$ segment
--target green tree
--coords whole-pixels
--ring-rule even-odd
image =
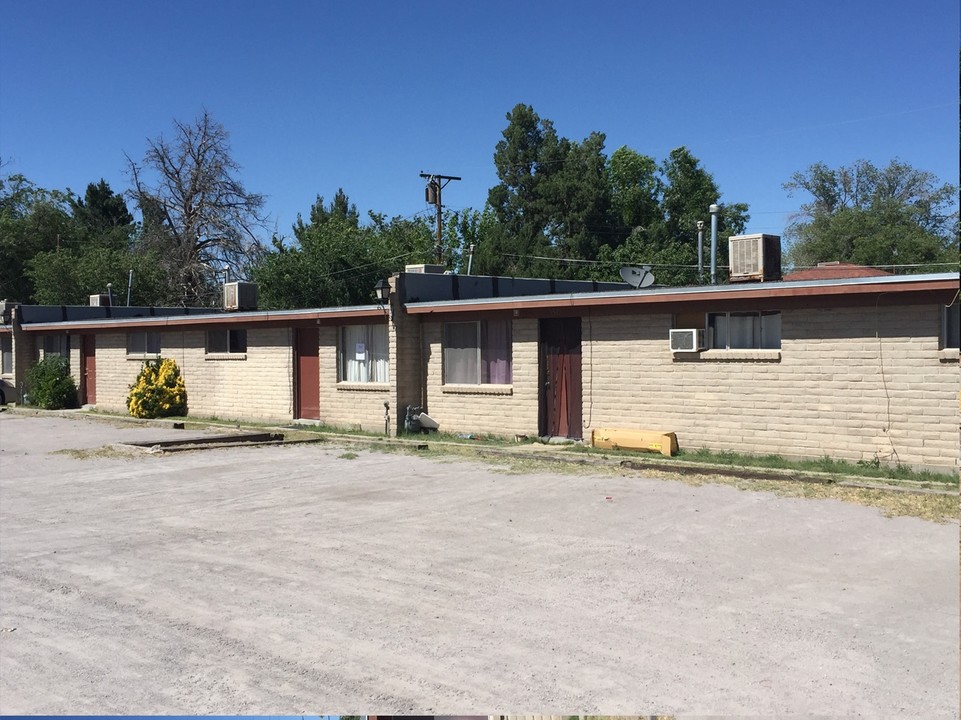
[[[86,304],[90,294],[106,292],[108,283],[112,285],[115,305],[125,304],[130,270],[134,272],[131,293],[131,305],[159,305],[167,294],[167,278],[160,260],[149,251],[137,251],[94,246],[83,250],[46,251],[36,254],[29,262],[26,272],[34,287],[32,301],[41,304],[68,305]]]
[[[167,295],[166,281],[159,259],[137,243],[138,229],[127,209],[123,196],[114,192],[104,180],[89,184],[82,199],[70,191],[48,190],[37,187],[23,176],[15,175],[0,181],[0,250],[5,261],[0,267],[0,297],[42,304],[86,304],[89,294],[105,291],[108,283],[114,286],[116,302],[123,304],[130,270],[134,270],[132,304],[160,304]]]
[[[559,139],[551,121],[540,118],[531,106],[517,104],[507,116],[508,124],[495,148],[494,163],[500,182],[489,191],[488,202],[496,220],[484,242],[478,247],[475,261],[481,274],[495,274],[551,276],[559,270],[556,263],[535,260],[537,256],[556,256],[546,232],[550,218],[547,185],[564,161],[568,144]]]
[[[816,163],[805,171],[795,173],[784,186],[790,195],[803,193],[811,197],[792,221],[785,233],[791,244],[787,253],[788,263],[795,267],[807,267],[828,261],[841,261],[870,266],[919,266],[905,269],[920,272],[945,269],[949,264],[957,268],[959,247],[957,188],[949,184],[942,184],[934,174],[916,169],[896,158],[882,169],[863,159],[833,170],[823,163]]]
[[[560,256],[589,260],[595,259],[601,245],[620,244],[613,236],[614,230],[611,221],[611,186],[608,175],[607,158],[604,152],[605,135],[594,131],[581,143],[563,140],[560,145],[563,155],[554,171],[544,180],[542,196],[544,200],[547,223],[545,230],[550,244]],[[578,267],[574,266],[571,274],[578,274]]]
[[[620,222],[631,230],[626,240],[615,247],[602,248],[598,258],[606,262],[598,272],[610,276],[612,268],[628,265],[651,265],[659,285],[691,285],[705,282],[707,277],[697,277],[697,220],[709,221],[709,206],[715,203],[721,205],[718,228],[717,264],[724,267],[727,262],[727,237],[743,232],[749,218],[747,205],[742,203],[722,204],[720,190],[712,175],[705,170],[686,147],[671,150],[667,159],[654,172],[652,159],[625,148],[615,151],[610,164],[610,175],[615,179],[614,206]],[[709,249],[705,246],[704,267],[709,267]]]
[[[13,175],[0,180],[0,257],[4,258],[0,266],[0,297],[23,302],[34,302],[34,282],[27,272],[30,261],[39,253],[74,246],[78,239],[77,227],[70,214],[70,197],[68,193],[46,190],[38,187],[22,175]]]
[[[508,124],[493,153],[499,181],[488,193],[489,222],[480,224],[475,266],[482,273],[615,280],[620,265],[646,263],[658,266],[657,277],[663,284],[688,284],[697,282],[696,221],[709,218],[708,206],[720,202],[720,191],[713,177],[685,147],[674,150],[660,166],[654,159],[623,146],[608,158],[604,153],[605,135],[595,131],[580,143],[558,136],[551,121],[541,118],[530,106],[519,104],[507,115]],[[719,229],[720,240],[744,230],[748,216],[745,204],[726,204]],[[726,265],[726,242],[719,243],[718,263]]]
[[[389,220],[383,215],[370,213],[368,225],[360,225],[356,210],[341,189],[328,206],[319,195],[311,209],[308,223],[299,217],[293,228],[295,242],[289,243],[280,237],[273,240],[273,251],[262,256],[251,268],[251,275],[259,284],[259,294],[263,307],[270,308],[328,307],[371,303],[375,282],[401,270],[406,263],[428,262],[433,254],[434,236],[429,220],[421,218],[394,218]]]
[[[661,181],[658,175],[658,165],[654,158],[639,153],[623,145],[611,154],[608,164],[612,198],[612,209],[616,227],[624,238],[636,231],[645,231],[660,218],[659,198],[663,190]]]
[[[134,218],[129,212],[123,196],[113,191],[105,180],[101,179],[97,184],[92,183],[88,184],[84,197],[80,198],[71,196],[69,202],[73,219],[77,224],[85,241],[101,247],[109,247],[122,250],[128,249],[134,229]]]

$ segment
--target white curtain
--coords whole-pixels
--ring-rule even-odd
[[[764,349],[780,349],[781,345],[781,316],[779,312],[766,314],[761,314],[761,331],[760,336],[761,342],[760,347]]]
[[[511,320],[490,320],[483,323],[484,337],[482,345],[482,365],[483,373],[482,382],[494,384],[508,384],[512,383],[511,362]]]
[[[754,314],[746,315],[732,313],[729,317],[728,324],[728,347],[734,349],[750,349],[758,347],[755,341],[757,334],[760,317]]]
[[[443,354],[444,384],[475,384],[479,382],[480,358],[478,338],[479,323],[475,322],[449,323],[445,325],[445,333]]]
[[[342,336],[342,380],[347,382],[364,383],[389,383],[389,357],[387,327],[383,326],[354,325],[356,326],[344,326]]]
[[[388,335],[386,326],[368,326],[368,366],[369,382],[380,383],[389,383],[389,362]]]
[[[712,347],[722,349],[779,349],[781,345],[781,312],[766,312],[764,313],[734,313],[718,314],[710,316],[710,324],[713,329],[713,342]]]
[[[366,326],[345,326],[343,330],[343,345],[342,350],[345,362],[343,380],[349,382],[368,382],[367,369]]]

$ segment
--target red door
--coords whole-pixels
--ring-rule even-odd
[[[96,335],[81,335],[81,386],[80,390],[81,404],[96,404]]]
[[[295,418],[319,419],[319,332],[317,328],[303,328],[295,331],[296,376],[295,383]]]
[[[558,318],[540,320],[540,376],[541,380],[539,434],[559,437],[582,438],[581,340],[581,318]]]

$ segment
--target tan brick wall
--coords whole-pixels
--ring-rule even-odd
[[[221,418],[290,421],[293,411],[291,330],[286,328],[273,329],[248,329],[246,359],[211,359],[206,354],[205,331],[186,331],[164,332],[161,336],[161,355],[177,360],[185,381],[190,415]],[[140,370],[142,361],[128,358],[126,354],[126,334],[102,334],[97,336],[97,408],[125,413],[127,393]]]
[[[937,305],[894,308],[854,308],[793,310],[782,313],[782,346],[779,362],[706,360],[676,361],[668,347],[669,315],[584,319],[583,383],[585,438],[591,429],[603,427],[646,428],[676,432],[681,447],[809,457],[827,456],[855,461],[874,459],[917,466],[956,467],[958,462],[958,364],[939,359],[940,309]]]
[[[391,402],[391,418],[396,417],[391,384],[358,384],[338,383],[338,350],[341,327],[321,327],[319,334],[320,397],[320,419],[323,423],[337,427],[351,429],[360,429],[371,432],[384,432],[384,401]],[[393,366],[394,362],[393,348],[391,346],[389,363]]]
[[[514,319],[512,325],[513,348],[512,355],[512,386],[487,385],[474,387],[466,386],[445,387],[443,382],[442,351],[442,322],[424,322],[425,361],[427,365],[428,414],[439,422],[441,431],[456,433],[490,433],[500,435],[524,434],[534,436],[538,429],[538,322],[532,319]]]
[[[29,335],[21,331],[14,331],[12,343],[14,371],[8,378],[14,388],[14,396],[8,394],[7,401],[23,402],[20,396],[20,390],[25,381],[27,372],[38,359],[39,355],[37,347],[37,340],[35,335]]]

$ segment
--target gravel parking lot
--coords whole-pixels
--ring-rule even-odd
[[[7,714],[231,714],[504,712],[742,714],[959,717],[959,524],[936,524],[913,518],[884,518],[876,509],[830,500],[792,499],[720,485],[693,486],[656,478],[507,473],[475,463],[311,445],[221,449],[163,455],[100,450],[114,441],[177,438],[185,431],[99,421],[2,413],[0,417],[0,712]]]

